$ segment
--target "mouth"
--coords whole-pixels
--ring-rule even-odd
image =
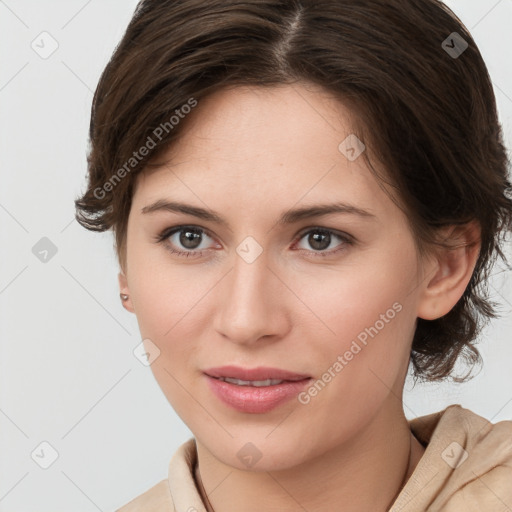
[[[249,381],[238,379],[226,377],[211,377],[219,380],[241,386],[265,387],[269,386],[273,386],[281,384],[285,382],[297,382],[290,380],[272,379],[260,380]],[[304,380],[302,379],[296,379],[299,380]]]
[[[267,367],[259,367],[251,369],[232,366],[224,366],[220,367],[210,368],[204,371],[207,376],[233,384],[244,386],[253,386],[258,387],[278,385],[284,382],[295,382],[310,379],[311,376],[297,373],[282,369]]]
[[[245,369],[237,367],[221,367],[209,369],[203,372],[207,380],[208,386],[213,393],[224,405],[243,413],[266,413],[297,396],[313,377],[295,373],[285,370],[261,367],[254,369]]]

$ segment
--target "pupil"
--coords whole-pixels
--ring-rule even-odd
[[[199,241],[201,235],[195,231],[189,230],[182,230],[180,237],[180,242],[185,248],[192,249],[196,248],[200,244],[194,243]]]
[[[311,246],[315,249],[319,250],[324,249],[328,247],[330,243],[330,233],[315,232],[309,235],[309,242]]]

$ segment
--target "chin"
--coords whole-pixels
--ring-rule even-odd
[[[252,436],[248,433],[228,439],[220,444],[218,437],[210,440],[206,443],[202,442],[203,446],[217,459],[228,466],[244,471],[260,472],[279,471],[287,470],[300,465],[320,454],[320,450],[316,453],[308,452],[306,447],[295,436],[287,434],[283,429],[280,436],[275,434],[267,435],[271,430],[265,427],[265,432]]]

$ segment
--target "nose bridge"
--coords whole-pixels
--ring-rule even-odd
[[[256,256],[250,241],[246,244],[242,243],[238,248],[234,258],[232,271],[229,273],[222,289],[222,295],[217,306],[217,321],[216,328],[218,332],[239,343],[249,343],[257,340],[263,336],[277,334],[282,326],[279,317],[284,318],[282,310],[283,305],[281,301],[277,299],[279,292],[277,279],[270,268],[268,254],[263,250]]]

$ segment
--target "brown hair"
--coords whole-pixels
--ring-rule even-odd
[[[435,243],[436,228],[478,221],[481,227],[481,248],[476,267],[466,291],[450,313],[433,321],[418,319],[411,355],[415,376],[434,381],[449,377],[459,356],[472,366],[482,359],[473,344],[485,321],[496,316],[495,305],[489,299],[486,288],[491,268],[498,255],[506,261],[500,246],[512,225],[512,201],[507,194],[508,165],[491,82],[484,62],[472,37],[459,19],[442,2],[432,0],[148,0],[140,2],[124,35],[102,75],[94,96],[91,114],[87,191],[75,201],[78,222],[89,230],[102,231],[113,228],[120,265],[124,268],[127,224],[136,176],[152,159],[177,139],[186,113],[201,99],[222,88],[244,85],[271,86],[301,82],[315,84],[352,106],[360,121],[357,134],[384,165],[388,178],[407,214],[419,248]]]

